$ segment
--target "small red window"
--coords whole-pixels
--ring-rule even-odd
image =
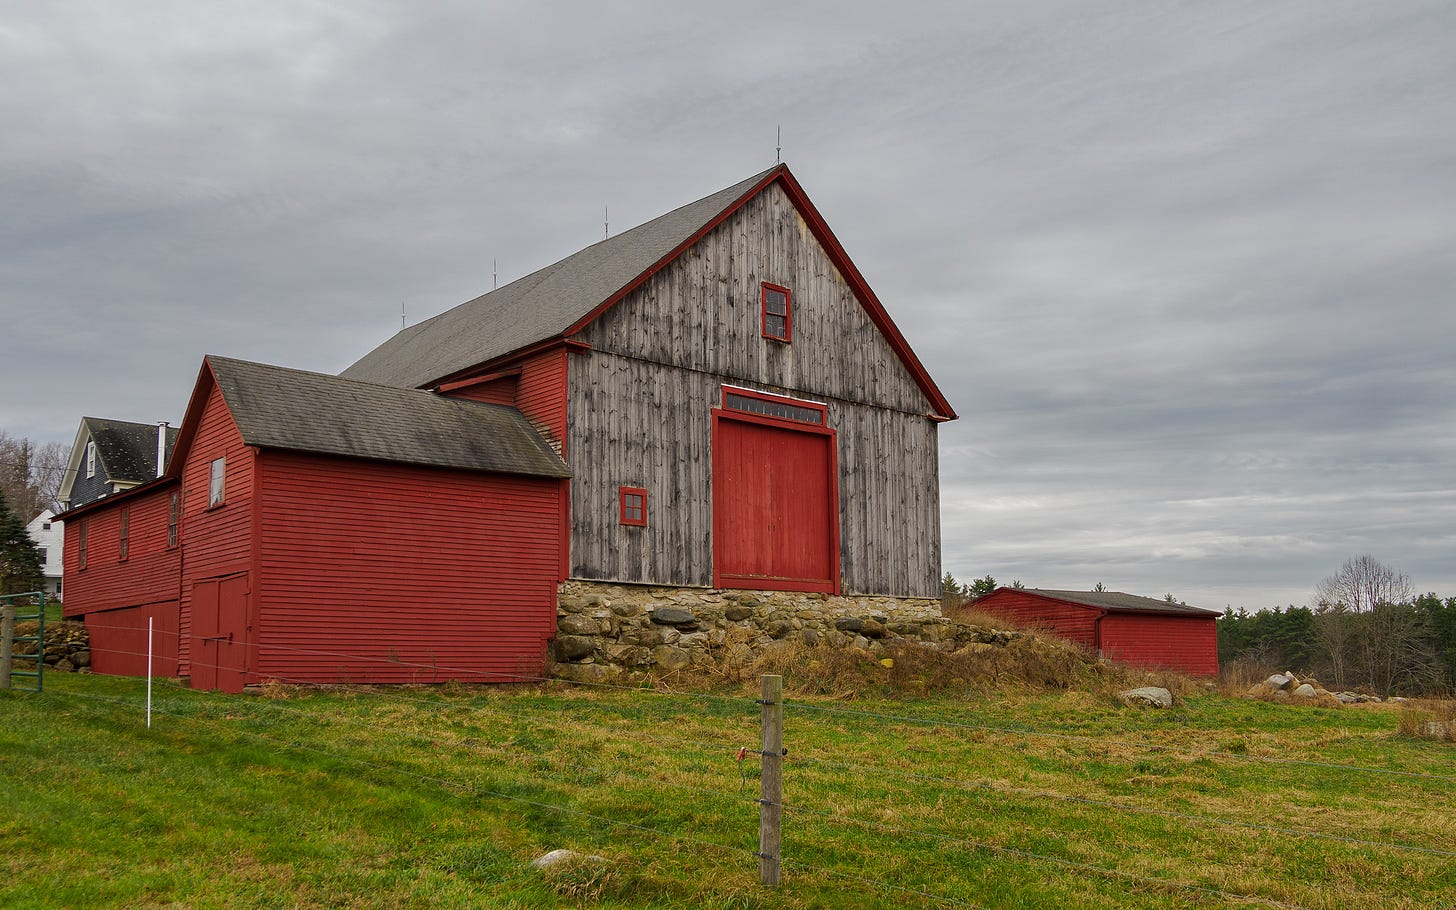
[[[128,559],[129,551],[129,507],[123,507],[120,517],[119,550],[119,560],[124,561]]]
[[[646,489],[623,486],[619,491],[620,513],[620,523],[629,526],[647,526],[647,493]]]
[[[785,342],[792,341],[792,307],[791,292],[786,288],[765,283],[761,287],[762,321],[762,333],[764,337]]]

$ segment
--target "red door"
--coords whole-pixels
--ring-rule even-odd
[[[193,629],[193,650],[191,664],[191,686],[200,689],[219,689],[226,692],[242,692],[246,670],[246,599],[248,591],[247,574],[217,579],[208,579],[194,583],[192,603]]]
[[[718,412],[715,421],[713,449],[714,567],[716,586],[837,593],[839,569],[835,438],[833,432],[822,428],[807,429]]]

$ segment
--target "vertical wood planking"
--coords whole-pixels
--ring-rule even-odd
[[[703,531],[711,526],[711,410],[724,382],[830,403],[830,426],[839,432],[842,582],[845,592],[934,597],[939,594],[940,542],[936,425],[925,417],[932,407],[781,188],[775,185],[755,198],[577,336],[595,350],[570,358],[568,463],[573,467],[571,573],[574,577],[668,584],[712,584],[711,544]],[[765,280],[793,290],[793,342],[787,345],[761,337],[759,286]],[[648,488],[652,513],[646,529],[623,529],[617,522],[615,491],[623,484]]]

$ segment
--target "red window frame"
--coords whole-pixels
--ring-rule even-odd
[[[178,543],[178,533],[180,514],[180,491],[174,490],[170,493],[169,500],[168,549],[175,548]]]
[[[129,543],[130,513],[129,506],[121,508],[119,530],[119,561],[127,561],[129,554]]]
[[[760,295],[761,301],[761,335],[768,339],[788,343],[792,343],[793,304],[791,291],[785,287],[767,282],[762,282]],[[769,296],[770,292],[782,293],[784,300],[784,312],[781,316],[784,322],[782,335],[775,334],[770,330],[769,321],[771,316],[778,318],[781,314],[770,314],[769,309]]]
[[[774,421],[784,421],[793,424],[827,426],[827,404],[809,400],[770,394],[744,388],[726,385],[721,387],[720,409],[738,414],[748,414]],[[762,402],[765,406],[761,408],[755,407],[743,401],[730,401],[730,398],[746,399],[752,402]],[[790,416],[789,409],[805,412],[801,416]],[[809,419],[809,412],[813,412],[816,419]],[[776,412],[774,406],[780,406]]]
[[[640,527],[647,526],[648,504],[648,494],[645,488],[622,486],[619,490],[619,520],[622,525]]]

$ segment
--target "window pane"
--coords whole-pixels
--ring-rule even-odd
[[[779,338],[783,338],[786,334],[786,321],[784,316],[780,315],[768,315],[765,319],[765,334],[772,337]]]
[[[787,297],[784,293],[770,289],[765,293],[765,306],[768,313],[774,315],[783,316],[787,315]]]
[[[211,465],[209,500],[209,506],[214,506],[219,504],[223,501],[224,493],[225,459],[220,458],[213,461]]]
[[[725,397],[725,407],[729,409],[809,423],[822,425],[824,421],[823,413],[816,409],[794,405],[786,402],[770,401],[729,392]]]

